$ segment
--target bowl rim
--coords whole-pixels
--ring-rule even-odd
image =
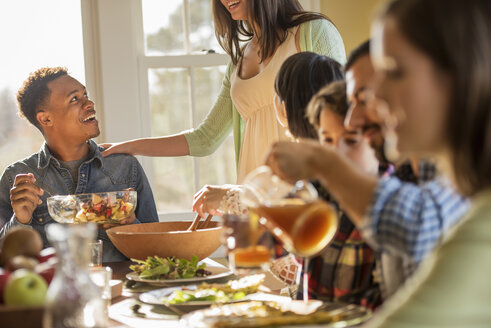
[[[63,197],[73,196],[74,197],[87,196],[97,194],[97,195],[104,194],[119,193],[126,192],[133,193],[137,194],[137,191],[133,190],[120,190],[118,191],[112,191],[102,192],[84,193],[75,194],[59,195],[54,195],[47,198],[50,199],[55,199]]]
[[[198,229],[193,231],[182,230],[172,231],[165,231],[161,232],[155,231],[143,232],[121,231],[116,231],[118,230],[116,229],[121,228],[126,226],[118,226],[107,229],[106,232],[109,236],[109,234],[120,235],[145,235],[168,234],[186,234],[199,232],[203,231],[218,230],[223,229],[223,226],[219,225],[218,226],[209,228],[202,229]],[[163,221],[166,223],[186,222],[188,221]],[[164,223],[162,222],[150,222],[153,223]],[[193,221],[189,221],[190,223]]]

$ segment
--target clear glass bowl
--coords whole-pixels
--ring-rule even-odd
[[[117,224],[134,213],[137,201],[137,191],[120,191],[97,193],[52,196],[47,199],[48,210],[51,217],[58,223],[69,223],[80,224],[89,222],[93,222],[99,224]]]

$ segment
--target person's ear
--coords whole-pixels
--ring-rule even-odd
[[[288,122],[285,105],[285,102],[281,100],[279,96],[275,93],[274,100],[274,106],[276,114],[277,119],[282,126],[286,128],[288,128]]]
[[[43,128],[52,126],[53,125],[53,121],[49,112],[44,111],[40,111],[36,114],[36,118],[38,122]]]

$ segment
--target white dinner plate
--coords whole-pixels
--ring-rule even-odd
[[[209,266],[208,264],[205,270],[211,272],[211,274],[207,276],[202,277],[198,277],[183,279],[162,279],[158,280],[154,279],[146,279],[140,278],[138,274],[135,272],[128,273],[126,276],[127,279],[139,282],[142,282],[157,286],[170,286],[193,283],[209,281],[227,277],[233,275],[233,272],[226,267],[220,266]]]
[[[167,297],[175,291],[180,290],[196,290],[198,285],[189,285],[187,286],[183,286],[169,287],[150,291],[143,293],[139,296],[139,300],[145,303],[155,305],[164,305],[179,309],[182,311],[188,312],[192,310],[204,308],[219,303],[215,301],[195,301],[176,304],[168,304],[161,299]],[[225,303],[232,303],[255,300],[261,301],[265,301],[288,302],[292,300],[288,297],[258,292],[251,294],[247,295],[243,298],[238,300],[232,300]]]

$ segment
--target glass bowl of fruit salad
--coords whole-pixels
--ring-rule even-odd
[[[68,223],[81,224],[89,222],[93,222],[99,224],[117,224],[131,215],[135,211],[137,200],[137,192],[130,190],[121,191],[65,195],[58,195],[47,198],[48,211],[51,217],[58,223]]]

